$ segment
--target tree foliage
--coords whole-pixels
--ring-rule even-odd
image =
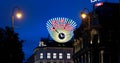
[[[11,29],[13,28],[7,27],[4,28],[6,29],[0,28],[0,59],[1,57],[0,62],[7,63],[23,63],[24,57],[24,53],[22,49],[22,46],[23,40],[20,40],[18,36],[18,33],[16,33]]]

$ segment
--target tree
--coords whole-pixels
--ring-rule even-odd
[[[1,57],[0,62],[9,63],[23,63],[24,57],[24,53],[22,49],[22,44],[24,41],[19,39],[18,34],[19,33],[15,33],[12,28],[8,27],[5,27],[5,29],[1,28],[0,29],[0,59]]]

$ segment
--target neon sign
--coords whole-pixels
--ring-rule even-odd
[[[46,25],[47,29],[50,34],[50,35],[53,39],[54,40],[57,42],[62,43],[64,43],[70,40],[73,36],[73,32],[77,24],[75,24],[77,23],[72,20],[67,18],[57,17],[58,18],[54,18],[47,21]]]
[[[92,4],[94,2],[99,2],[101,0],[90,0]]]

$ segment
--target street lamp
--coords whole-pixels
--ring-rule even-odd
[[[86,8],[84,8],[82,12],[81,10],[80,17],[82,20],[83,25],[84,27],[84,31],[88,31],[83,33],[87,34],[86,33],[89,34],[87,35],[91,38],[90,39],[89,41],[89,38],[88,39],[87,37],[88,43],[88,44],[92,44],[92,36],[90,35],[90,37],[89,35],[90,33],[91,34],[90,32],[91,26],[90,21],[91,23],[91,16],[89,10]],[[88,63],[92,63],[92,48],[91,45],[89,49],[91,50],[88,50],[88,61],[87,59]],[[86,36],[85,35],[85,37],[86,37]]]
[[[14,24],[15,18],[20,19],[22,18],[22,13],[19,7],[14,7],[12,11],[12,28],[14,31]]]
[[[90,17],[89,10],[86,8],[84,8],[82,12],[81,10],[80,16],[83,22],[84,21],[87,25],[87,30],[91,29],[90,28]]]
[[[90,44],[93,44],[93,38],[95,34],[97,34],[96,30],[91,28],[91,16],[89,10],[86,8],[85,7],[81,13],[81,15],[80,15],[83,21],[86,22],[87,26],[87,30],[89,30],[90,32],[91,37],[90,40]],[[93,30],[91,30],[91,29],[92,29]]]
[[[84,19],[88,16],[85,12],[82,11],[81,14],[81,18]]]

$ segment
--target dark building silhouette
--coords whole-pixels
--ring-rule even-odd
[[[120,31],[120,27],[119,23],[120,19],[120,3],[110,3],[104,2],[103,5],[95,7],[94,7],[93,11],[89,13],[90,17],[90,28],[88,28],[88,24],[87,26],[85,25],[89,22],[84,22],[87,21],[89,20],[87,19],[84,21],[83,19],[83,22],[82,22],[80,27],[74,31],[75,36],[73,37],[75,38],[74,41],[74,53],[73,57],[74,63],[120,63],[120,37],[119,39]]]
[[[104,58],[105,56],[104,60],[104,63],[120,63],[119,61],[120,59],[120,45],[119,47],[120,43],[120,39],[118,37],[120,34],[120,26],[118,22],[120,21],[120,17],[119,19],[120,15],[120,3],[117,4],[113,3],[104,3],[104,5],[97,8],[95,10],[98,15],[99,19],[99,23],[101,26],[100,31],[99,29],[100,34],[99,32],[100,36],[100,40],[101,38],[100,43],[101,41],[100,45],[104,47],[105,53]]]

